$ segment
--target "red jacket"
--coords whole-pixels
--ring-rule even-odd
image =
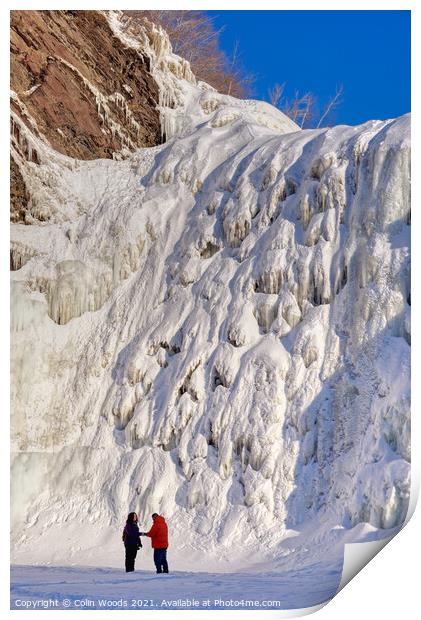
[[[154,522],[150,530],[148,532],[144,533],[151,538],[151,544],[153,549],[160,548],[168,548],[168,528],[166,523],[164,517],[158,515],[154,520]]]

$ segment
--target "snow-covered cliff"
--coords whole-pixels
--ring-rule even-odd
[[[175,543],[223,557],[225,550],[235,547],[256,554],[273,550],[304,522],[317,524],[319,534],[365,522],[376,528],[391,528],[404,521],[409,497],[409,331],[410,292],[409,287],[409,118],[314,130],[300,130],[280,112],[264,102],[235,100],[195,81],[186,62],[173,55],[166,34],[158,30],[140,37],[117,13],[106,16],[120,40],[150,56],[152,73],[160,88],[160,111],[164,145],[138,150],[125,160],[77,161],[57,152],[26,127],[39,161],[22,163],[35,219],[33,225],[12,224],[12,428],[14,452],[12,465],[15,557],[22,559],[35,545],[39,559],[72,558],[101,537],[99,525],[117,527],[131,508],[145,521],[154,510],[167,516]],[[68,539],[91,523],[91,541],[72,546]],[[43,544],[55,527],[62,533],[54,549]],[[118,526],[109,552],[120,543]]]

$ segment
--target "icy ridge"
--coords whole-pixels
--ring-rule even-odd
[[[114,34],[126,45],[148,56],[150,60],[150,70],[159,88],[160,95],[158,104],[161,120],[161,134],[164,141],[173,137],[187,134],[201,123],[208,120],[207,116],[219,108],[219,112],[215,120],[216,126],[220,126],[239,116],[238,108],[242,108],[242,116],[246,116],[253,122],[279,132],[298,131],[298,126],[285,115],[265,102],[255,101],[243,101],[227,96],[220,96],[214,88],[204,82],[197,82],[188,61],[174,53],[167,33],[159,26],[145,19],[145,25],[135,22],[121,11],[106,11],[105,15]]]

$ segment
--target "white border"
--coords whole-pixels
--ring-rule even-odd
[[[316,615],[321,620],[355,620],[356,616],[388,619],[412,620],[419,608],[418,591],[419,587],[421,536],[421,517],[419,508],[406,527],[336,597]],[[8,209],[9,195],[8,171],[9,165],[9,74],[7,59],[9,55],[9,9],[62,9],[66,8],[81,9],[119,9],[117,3],[91,1],[88,7],[81,2],[36,2],[29,0],[22,3],[8,2],[0,10],[2,35],[0,39],[2,83],[0,98],[2,110],[1,136],[2,140],[1,160],[2,218],[0,249],[1,253],[0,290],[4,291],[4,300],[0,307],[1,317],[0,324],[4,332],[0,371],[1,385],[0,393],[3,398],[2,442],[1,459],[2,469],[0,498],[9,498],[9,353],[9,305],[6,298],[9,287],[9,273],[5,270],[8,263],[9,229]],[[413,170],[421,170],[418,151],[419,139],[419,82],[417,78],[419,50],[418,36],[420,36],[418,10],[415,1],[377,0],[357,0],[338,3],[334,0],[325,0],[317,3],[303,0],[295,0],[293,4],[283,1],[253,3],[245,0],[201,2],[189,0],[182,3],[171,0],[144,1],[137,3],[128,0],[121,8],[164,9],[178,8],[189,9],[237,10],[241,9],[258,10],[412,10],[412,72],[413,112],[412,121],[414,141],[413,152]],[[42,611],[22,612],[9,610],[9,557],[4,552],[1,559],[0,588],[0,606],[6,617],[18,618],[27,612],[33,620],[46,615],[53,620],[58,615],[79,614],[85,617],[83,611]],[[414,380],[412,393],[413,429],[412,435],[413,455],[412,475],[413,485],[411,513],[419,490],[420,452],[415,449],[420,445],[420,425],[417,419],[418,413],[419,391]],[[194,618],[210,618],[217,614],[217,618],[276,618],[287,617],[281,612],[238,612],[204,611],[194,613]],[[1,515],[2,550],[9,547],[9,500]],[[416,172],[413,181],[413,225],[418,226],[419,183]],[[183,611],[156,612],[142,612],[141,619],[160,618],[167,612],[173,620],[187,617]],[[413,345],[416,349],[419,341],[418,326],[413,324]],[[413,246],[412,255],[415,266],[419,267],[417,243]],[[104,618],[103,612],[90,611],[89,618],[95,620]],[[418,308],[418,289],[413,287],[412,295],[413,305]],[[412,364],[413,377],[417,375],[419,365],[414,357]],[[127,620],[126,612],[109,612],[104,617],[119,615]],[[391,76],[391,89],[399,76]],[[323,32],[315,32],[315,36],[323,36]]]

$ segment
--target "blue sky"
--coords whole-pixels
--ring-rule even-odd
[[[222,47],[229,55],[238,41],[243,66],[256,76],[253,95],[257,98],[267,98],[268,89],[276,83],[286,82],[286,93],[290,98],[296,89],[301,92],[310,91],[316,94],[321,108],[335,91],[336,86],[343,85],[342,105],[338,108],[333,119],[335,124],[357,124],[370,119],[385,119],[395,117],[410,111],[410,11],[206,11],[215,19],[216,28],[225,27],[219,39]]]

